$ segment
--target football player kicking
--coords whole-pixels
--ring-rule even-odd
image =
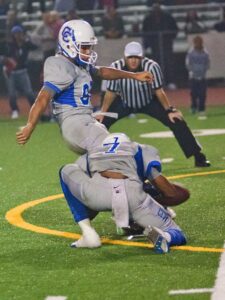
[[[164,205],[176,205],[181,203],[189,198],[189,193],[186,189],[170,183],[161,173],[161,165],[157,150],[149,145],[141,145],[131,141],[125,134],[119,133],[114,133],[108,135],[98,146],[79,158],[74,164],[69,164],[63,167],[60,171],[60,180],[63,192],[75,220],[81,228],[82,236],[78,241],[74,242],[71,246],[76,247],[84,247],[93,248],[101,246],[101,242],[99,236],[90,223],[90,211],[113,211],[113,213],[117,227],[126,228],[129,226],[129,219],[132,219],[145,229],[145,234],[154,245],[155,252],[160,253],[167,253],[171,245],[182,245],[186,243],[186,239],[180,228],[172,219],[170,215],[164,207],[157,202],[147,193],[143,189],[143,180],[148,179],[157,187],[161,193],[161,203]]]
[[[93,51],[93,46],[98,43],[93,30],[90,24],[83,20],[72,20],[65,23],[60,30],[58,38],[58,53],[54,56],[47,58],[44,65],[44,84],[38,95],[34,104],[31,108],[26,126],[22,127],[17,134],[17,143],[24,144],[27,142],[36,126],[41,115],[45,110],[52,99],[53,113],[60,127],[64,139],[75,152],[83,153],[90,149],[104,139],[108,133],[107,129],[92,116],[93,108],[90,101],[90,92],[92,85],[92,75],[96,75],[104,79],[110,80],[126,78],[132,78],[140,81],[152,83],[153,75],[146,71],[137,73],[123,71],[107,67],[94,67],[97,57],[97,53]]]

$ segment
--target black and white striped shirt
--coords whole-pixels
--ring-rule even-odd
[[[141,67],[139,71],[147,71],[152,73],[154,77],[154,80],[152,84],[141,82],[137,80],[133,79],[124,79],[112,80],[107,82],[107,90],[118,93],[127,106],[131,108],[141,108],[145,106],[150,103],[150,102],[153,97],[154,90],[161,88],[163,85],[163,79],[161,69],[159,65],[154,61],[145,57],[141,60]],[[122,59],[115,61],[110,66],[120,70],[126,70],[127,72],[127,68],[125,65],[125,61],[123,57]]]

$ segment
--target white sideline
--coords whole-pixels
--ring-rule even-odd
[[[213,291],[213,289],[211,288],[198,288],[194,289],[189,289],[177,290],[173,290],[169,291],[169,295],[173,295],[186,294],[190,294],[205,293],[212,293]]]
[[[224,297],[225,293],[225,252],[223,252],[220,258],[220,262],[216,277],[215,285],[214,286],[214,290],[211,297],[211,300],[223,300],[225,296]],[[225,248],[225,242],[224,244],[224,250]]]
[[[65,300],[68,298],[64,296],[48,296],[44,299],[47,300]]]
[[[170,163],[175,160],[173,159],[175,158],[170,157],[172,158],[162,158],[161,161],[163,163]]]

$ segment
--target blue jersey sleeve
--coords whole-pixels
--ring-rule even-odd
[[[147,145],[138,145],[138,150],[135,156],[136,163],[137,165],[137,169],[139,177],[143,180],[147,179],[152,180],[161,175],[161,163],[157,148]]]

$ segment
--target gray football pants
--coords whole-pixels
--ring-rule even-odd
[[[87,114],[76,114],[66,117],[65,120],[60,124],[61,132],[64,139],[68,145],[74,152],[84,153],[99,145],[109,133],[105,126],[97,121],[91,115]]]
[[[112,200],[113,194],[112,179],[103,178],[99,173],[95,173],[91,179],[77,164],[68,164],[62,168],[61,173],[62,178],[68,187],[71,193],[89,208],[98,211],[108,211],[112,210]],[[144,227],[151,226],[155,226],[165,231],[169,229],[180,229],[172,219],[165,209],[150,196],[143,191],[142,183],[128,179],[123,179],[127,197],[130,217],[140,225]],[[113,180],[116,184],[116,179]]]

